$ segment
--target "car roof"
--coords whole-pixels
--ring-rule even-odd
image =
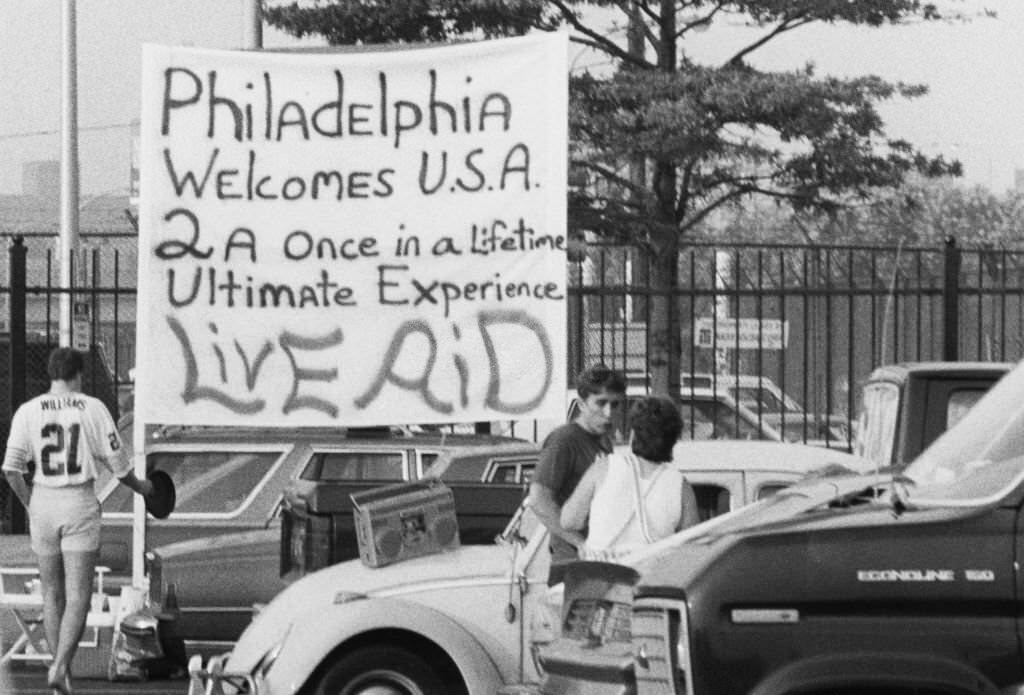
[[[680,387],[680,395],[687,397],[695,397],[720,400],[725,400],[731,402],[736,402],[731,394],[724,390],[717,390],[709,387],[684,385]],[[643,384],[628,384],[626,390],[627,397],[634,397],[652,395],[660,395]],[[570,389],[568,395],[570,403],[579,397],[576,389]]]
[[[1008,372],[1015,367],[1015,363],[1005,362],[961,361],[957,362],[941,361],[916,361],[914,362],[903,362],[880,366],[875,368],[868,377],[868,381],[886,381],[903,382],[912,374],[940,374],[952,377],[962,376],[966,377],[975,376],[981,373],[1003,373]]]
[[[442,477],[449,468],[455,461],[478,458],[486,460],[497,458],[528,459],[536,463],[541,449],[539,444],[525,440],[513,440],[515,441],[486,445],[461,447],[456,450],[448,450],[442,453],[430,466],[424,473],[424,476]]]
[[[482,434],[422,433],[409,434],[399,430],[370,431],[366,429],[325,428],[260,428],[211,426],[207,427],[164,427],[156,429],[150,436],[150,444],[206,444],[241,443],[266,445],[276,443],[343,446],[374,446],[407,448],[421,446],[440,448],[454,448],[471,451],[491,449],[498,447],[516,450],[533,444],[525,440],[506,436]]]
[[[693,373],[685,372],[680,375],[682,387],[687,388],[691,384],[701,387],[710,388],[713,384],[725,386],[744,385],[762,385],[772,388],[779,388],[774,380],[767,376],[752,374],[718,374],[707,372],[697,372]],[[642,388],[651,382],[651,376],[636,373],[627,375],[626,382],[628,386],[637,386]]]
[[[685,440],[676,443],[673,452],[673,460],[681,470],[734,470],[808,473],[831,465],[840,465],[858,472],[867,472],[874,467],[861,457],[840,450],[797,443],[767,441],[763,440],[723,440]]]

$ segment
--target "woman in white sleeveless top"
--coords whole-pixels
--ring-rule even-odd
[[[583,559],[614,560],[638,548],[670,535],[699,521],[696,500],[692,488],[678,469],[672,465],[672,450],[682,431],[680,411],[670,399],[652,396],[635,401],[630,413],[631,452],[617,452],[598,458],[588,470],[562,510],[561,521],[564,528],[588,530],[586,544],[579,550]]]

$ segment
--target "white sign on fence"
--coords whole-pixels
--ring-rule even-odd
[[[694,343],[696,347],[726,349],[734,348],[747,349],[768,349],[777,350],[784,349],[788,341],[789,322],[776,319],[726,318],[698,317],[694,329]]]
[[[393,52],[314,54],[240,52],[145,46],[140,155],[139,412],[146,422],[270,426],[359,425],[424,422],[451,422],[564,416],[566,331],[567,37],[561,33]]]
[[[89,301],[85,300],[75,300],[72,305],[72,347],[77,350],[86,352],[90,350],[93,341],[91,305]]]

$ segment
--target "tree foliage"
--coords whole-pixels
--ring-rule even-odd
[[[908,142],[887,137],[877,105],[888,99],[920,97],[926,86],[889,82],[875,76],[841,77],[818,74],[812,67],[771,72],[757,66],[757,51],[779,37],[812,24],[845,24],[871,27],[943,18],[938,6],[914,0],[318,0],[266,9],[267,21],[298,36],[315,33],[334,43],[433,41],[520,34],[532,27],[541,29],[568,28],[573,41],[607,55],[616,69],[575,75],[571,80],[570,153],[576,179],[585,176],[588,185],[574,187],[569,196],[569,223],[577,229],[637,242],[652,257],[650,284],[665,300],[652,302],[649,360],[655,385],[673,394],[679,385],[680,331],[670,289],[676,285],[679,247],[720,210],[755,199],[774,200],[798,213],[836,215],[853,204],[864,203],[879,191],[894,190],[908,175],[930,177],[960,174],[959,163],[925,155]],[[750,41],[719,63],[700,62],[686,43],[698,32],[725,20],[742,22],[753,31]],[[627,37],[608,32],[608,10],[618,10]]]
[[[336,0],[332,2],[293,2],[289,4],[267,5],[264,9],[264,18],[270,24],[298,37],[320,35],[332,45],[433,42],[445,42],[467,37],[488,38],[523,34],[536,27],[553,27],[551,12],[542,0],[511,0],[500,2],[482,2],[478,0]]]
[[[866,202],[847,206],[833,214],[808,211],[795,212],[789,208],[763,201],[733,207],[717,216],[698,232],[703,239],[797,243],[937,247],[952,236],[962,246],[1009,248],[1020,248],[1024,241],[1024,193],[1013,190],[998,195],[982,185],[964,186],[950,179],[929,179],[913,175],[900,186],[879,192]]]

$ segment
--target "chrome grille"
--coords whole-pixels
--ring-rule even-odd
[[[632,636],[637,695],[685,695],[687,691],[685,670],[689,665],[679,663],[680,654],[684,652],[679,645],[680,635],[685,635],[684,623],[685,607],[665,604],[660,601],[635,605],[632,614]]]
[[[629,605],[605,600],[591,599],[575,599],[566,615],[562,630],[563,636],[573,640],[607,642],[629,642],[631,630],[631,610]]]

